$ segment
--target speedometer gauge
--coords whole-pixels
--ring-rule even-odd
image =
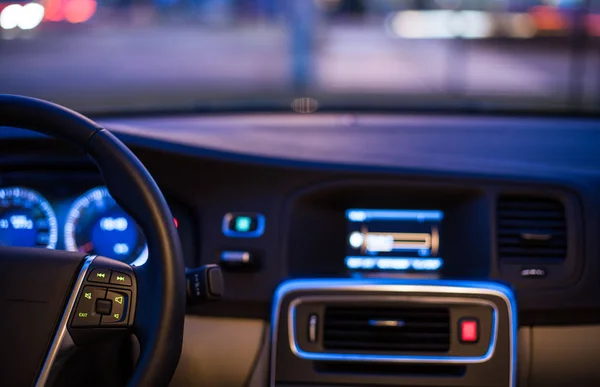
[[[118,205],[105,187],[97,187],[85,193],[74,202],[67,215],[65,226],[65,244],[68,251],[77,251],[104,256],[139,266],[147,260],[148,252],[145,239],[141,230],[133,219],[122,209]]]
[[[57,218],[50,204],[44,197],[34,190],[20,187],[0,188],[0,246],[37,247],[55,249],[58,237]]]

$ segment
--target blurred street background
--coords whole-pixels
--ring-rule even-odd
[[[574,105],[595,111],[600,105],[600,0],[203,0],[46,0],[23,2],[0,0],[0,93],[25,94],[52,100],[85,111],[142,109],[153,107],[193,107],[230,99],[258,100],[283,96],[331,95],[341,98],[376,96],[380,99],[470,101],[490,100],[509,107],[514,102],[552,106]]]

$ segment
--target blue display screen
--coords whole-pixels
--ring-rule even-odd
[[[34,224],[34,220],[24,211],[18,210],[4,212],[0,218],[0,245],[9,246],[32,247],[36,245],[37,237],[37,230]]]
[[[137,247],[139,235],[134,220],[122,210],[119,208],[114,208],[96,221],[91,230],[91,240],[94,244],[96,253],[103,256],[118,259],[122,259],[129,256]]]
[[[56,248],[58,237],[57,219],[53,209],[47,200],[38,192],[27,188],[15,186],[0,188],[0,245],[25,247]]]
[[[435,272],[441,269],[443,262],[441,251],[440,235],[443,212],[438,210],[395,210],[373,209],[350,209],[346,211],[347,229],[347,253],[345,259],[346,267],[351,270],[376,271]]]

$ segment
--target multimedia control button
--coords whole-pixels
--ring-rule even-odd
[[[128,317],[127,313],[129,305],[129,301],[130,293],[124,291],[108,290],[106,295],[106,299],[112,302],[112,307],[110,314],[102,316],[101,326],[105,327],[112,326],[126,326]]]
[[[130,275],[121,272],[113,271],[110,278],[110,284],[120,285],[127,286],[131,286],[132,284],[132,280],[130,276]]]
[[[88,281],[92,282],[105,283],[109,283],[111,272],[109,269],[101,268],[96,268],[91,271],[91,272],[88,277]]]
[[[96,304],[97,300],[105,298],[106,294],[106,288],[102,288],[91,286],[85,286],[79,297],[77,305],[75,309],[71,325],[73,327],[89,327],[98,326],[101,318],[96,309]]]

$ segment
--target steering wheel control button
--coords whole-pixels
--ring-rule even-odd
[[[108,290],[106,295],[106,299],[111,302],[112,306],[110,313],[102,316],[101,326],[127,326],[127,314],[129,302],[130,293],[124,291]]]
[[[232,212],[225,214],[222,224],[222,231],[225,236],[235,238],[256,238],[262,236],[264,232],[266,222],[263,214],[250,212],[248,213],[235,213]]]
[[[479,321],[474,318],[464,318],[459,321],[459,338],[460,342],[465,343],[477,343],[479,339]]]
[[[91,271],[91,272],[88,277],[88,281],[92,282],[105,283],[109,283],[110,278],[111,276],[111,272],[109,269],[101,268],[96,268]]]
[[[85,286],[79,297],[78,303],[74,313],[71,325],[73,327],[89,327],[98,326],[100,323],[101,316],[96,310],[96,302],[100,299],[104,299],[106,295],[106,288],[103,288],[91,286]]]
[[[110,284],[121,285],[126,286],[130,286],[132,285],[132,281],[131,277],[127,274],[115,271],[113,271],[110,277]]]
[[[111,300],[103,299],[98,299],[96,302],[96,307],[95,309],[97,314],[104,315],[108,315],[111,313],[112,307],[112,302]]]

